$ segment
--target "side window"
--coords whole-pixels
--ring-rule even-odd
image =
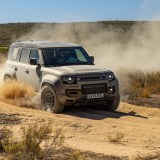
[[[84,56],[80,50],[79,49],[75,49],[76,54],[78,59],[83,62],[87,62],[86,58]]]
[[[37,59],[37,63],[39,63],[39,57],[38,50],[31,49],[30,52],[29,59],[32,58],[33,58]]]
[[[14,60],[18,59],[17,58],[19,48],[14,48],[12,58]]]
[[[8,59],[13,59],[13,53],[15,53],[15,49],[16,50],[19,48],[11,47],[10,48],[8,56]]]
[[[22,49],[21,56],[20,57],[20,61],[26,63],[28,63],[29,55],[29,49]]]
[[[22,48],[19,48],[18,51],[16,60],[19,61],[20,61],[20,59]]]

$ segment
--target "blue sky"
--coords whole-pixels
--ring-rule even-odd
[[[160,20],[160,0],[0,0],[0,23],[24,22],[69,22],[90,21],[114,20]]]

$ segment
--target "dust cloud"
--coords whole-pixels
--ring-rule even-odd
[[[4,83],[3,82],[3,78],[5,69],[5,63],[7,58],[6,54],[0,54],[0,84]]]
[[[36,24],[32,31],[20,38],[20,40],[36,40],[59,41],[70,42],[77,43],[83,46],[87,51],[91,55],[95,55],[95,64],[103,66],[116,72],[121,77],[121,84],[125,84],[127,86],[128,81],[124,72],[127,71],[137,70],[150,71],[154,71],[159,70],[160,66],[159,60],[160,58],[159,50],[160,34],[160,22],[136,22],[133,26],[126,30],[109,24],[97,23],[81,23],[59,24]],[[21,83],[13,82],[9,84],[5,84],[1,85],[0,90],[0,95],[1,99],[10,100],[19,106],[26,106],[39,108],[39,99],[39,95],[35,94],[34,90],[27,86]],[[0,83],[2,83],[4,67],[2,64],[0,67]]]
[[[8,103],[15,104],[18,106],[22,107],[26,107],[39,108],[40,106],[39,102],[39,97],[40,97],[38,93],[36,93],[34,89],[28,85],[21,82],[19,82],[12,80],[7,80],[6,82],[0,85],[0,100],[1,100]]]
[[[160,35],[160,22],[136,22],[133,26],[126,30],[121,28],[127,27],[127,24],[120,28],[109,24],[97,23],[82,23],[60,24],[46,24],[36,25],[33,30],[29,33],[20,38],[20,40],[37,40],[60,41],[65,41],[70,42],[77,43],[83,46],[87,51],[91,55],[95,55],[95,62],[97,65],[104,66],[108,69],[114,70],[114,71],[126,69],[129,70],[142,70],[146,71],[150,70],[158,70],[160,67],[159,59],[160,59],[159,49]]]
[[[4,83],[3,82],[3,78],[5,69],[5,64],[0,64],[0,84]]]
[[[40,108],[40,94],[35,92],[33,88],[30,86],[26,84],[20,82],[8,80],[4,83],[5,64],[7,56],[3,55],[4,54],[0,55],[0,100],[11,104],[14,104],[21,107],[25,107]]]

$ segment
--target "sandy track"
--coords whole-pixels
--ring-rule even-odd
[[[91,108],[77,107],[68,108],[63,114],[54,114],[43,111],[42,110],[25,108],[18,107],[1,102],[0,103],[0,111],[1,125],[6,124],[11,124],[17,138],[19,135],[20,126],[38,122],[50,121],[54,125],[59,126],[63,126],[64,132],[65,132],[66,142],[69,146],[86,151],[86,150],[93,151],[93,152],[119,156],[127,156],[131,158],[140,153],[152,153],[160,150],[160,109],[156,108],[152,108],[140,107],[132,105],[125,103],[121,103],[120,108],[117,112],[113,113],[108,112]],[[112,143],[107,140],[109,135],[113,136],[117,133],[124,133],[124,139],[119,143]]]

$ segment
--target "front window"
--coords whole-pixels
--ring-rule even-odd
[[[93,65],[93,63],[89,56],[86,52],[82,47],[66,47],[64,48],[48,48],[42,49],[43,56],[45,65],[48,66],[57,66],[74,65],[80,65],[82,64]]]

